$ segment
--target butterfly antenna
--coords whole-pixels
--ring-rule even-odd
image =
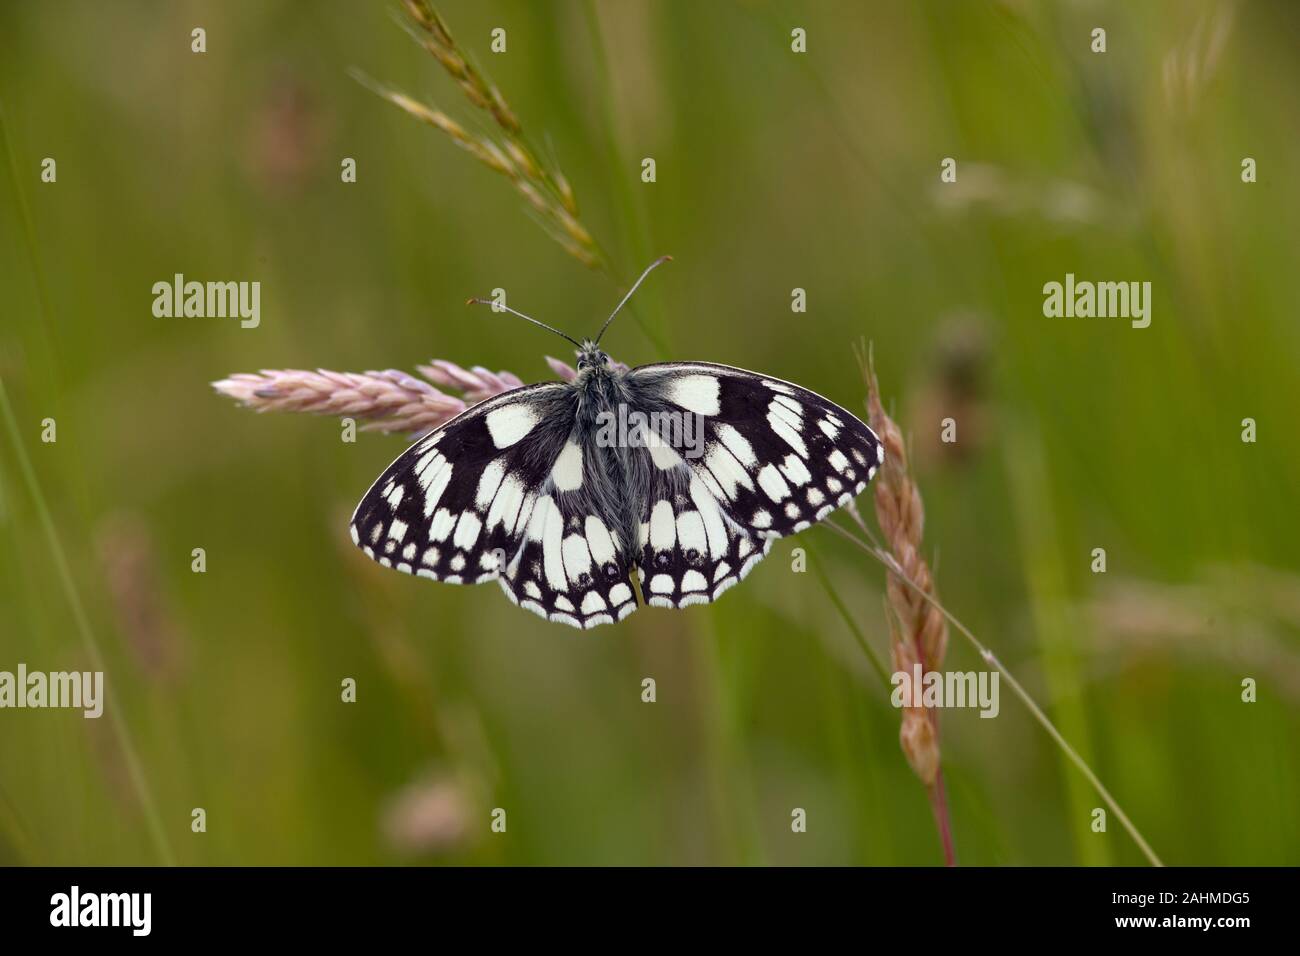
[[[622,299],[601,328],[595,340],[595,344],[597,344],[614,318],[629,300],[648,275],[660,265],[673,259],[670,255],[664,255],[653,261],[644,271]]]
[[[531,317],[517,311],[502,303],[480,298],[473,298],[467,301],[467,305],[476,304],[489,306],[495,311],[504,311],[545,329],[565,339],[581,351],[582,345],[578,341],[561,331]]]

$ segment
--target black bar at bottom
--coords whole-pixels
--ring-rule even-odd
[[[882,938],[914,936],[918,943],[946,940],[1072,940],[1080,936],[1186,941],[1195,936],[1228,945],[1259,929],[1277,932],[1291,924],[1294,871],[1285,869],[711,869],[593,869],[17,868],[0,870],[0,920],[6,943],[27,939],[84,943],[115,938],[211,943],[284,938],[299,943],[373,941],[400,933],[433,946],[479,941],[497,943],[513,932],[538,943],[603,938],[613,947],[641,938],[662,944],[716,935],[725,940],[787,932],[812,945],[845,931],[864,945]]]

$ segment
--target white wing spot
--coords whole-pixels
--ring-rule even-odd
[[[753,451],[752,446],[744,436],[732,426],[723,422],[715,427],[716,435],[744,468],[753,468],[757,463],[757,458]]]
[[[668,551],[674,546],[676,536],[674,516],[671,504],[665,500],[661,500],[655,504],[650,517],[649,542],[651,547],[656,551]]]
[[[720,411],[720,380],[713,375],[695,374],[675,377],[668,387],[668,399],[686,410],[707,416],[717,416]]]
[[[678,515],[676,521],[678,542],[683,550],[696,549],[701,555],[708,552],[708,543],[704,523],[698,511],[688,511]]]
[[[778,502],[789,496],[790,492],[789,487],[781,475],[776,466],[769,463],[758,474],[758,484],[773,502]]]
[[[650,580],[650,589],[652,593],[659,594],[671,594],[674,589],[674,580],[669,574],[657,574]]]
[[[791,426],[788,417],[784,417],[776,411],[769,411],[767,418],[768,423],[775,433],[787,443],[800,457],[807,458],[808,454],[806,446],[796,427]]]
[[[450,481],[453,470],[453,465],[436,452],[432,452],[433,460],[421,471],[417,472],[417,477],[424,489],[426,494],[423,511],[426,517],[432,514]]]
[[[489,531],[500,523],[507,533],[512,533],[523,497],[523,486],[514,475],[504,478],[494,493],[484,525]],[[475,499],[480,507],[484,507],[480,499]],[[480,492],[484,482],[480,481]]]
[[[711,447],[705,462],[706,467],[713,476],[726,498],[734,498],[736,486],[741,485],[752,491],[753,485],[749,475],[729,449],[723,445],[715,443]]]
[[[596,564],[602,566],[614,560],[615,550],[612,539],[608,530],[600,518],[593,516],[588,516],[585,523],[584,530],[591,555]]]
[[[794,454],[788,454],[780,468],[786,478],[796,485],[802,485],[811,480],[811,474],[800,458]]]
[[[775,406],[779,406],[793,414],[794,417],[801,420],[803,413],[803,409],[801,405],[792,398],[782,395],[777,395],[773,400],[772,406],[769,410],[775,410]]]
[[[564,567],[570,582],[577,584],[580,576],[585,573],[590,573],[591,567],[591,556],[588,550],[586,539],[583,534],[571,534],[564,539],[562,547],[562,554]]]
[[[494,409],[486,414],[485,422],[494,444],[498,449],[509,447],[515,444],[531,431],[539,421],[538,413],[529,405],[521,401],[515,401]]]
[[[715,557],[721,557],[726,554],[728,545],[726,529],[717,499],[708,489],[703,482],[697,478],[692,480],[690,487],[690,496],[703,520],[710,552]]]
[[[583,480],[583,453],[580,445],[571,440],[569,440],[555,462],[551,472],[551,478],[556,488],[561,491],[572,491],[581,487]]]
[[[467,551],[473,548],[478,538],[482,525],[480,518],[473,512],[468,510],[462,513],[457,524],[453,541],[454,545]]]
[[[542,515],[543,525],[542,529],[543,563],[546,580],[553,591],[560,592],[567,588],[562,556],[563,542],[563,518],[558,507],[548,495],[539,499],[536,508]]]
[[[683,463],[682,459],[671,446],[659,438],[656,433],[650,432],[645,441],[648,448],[653,462],[659,470],[669,470]]]
[[[440,508],[434,516],[429,529],[429,537],[431,541],[444,541],[456,525],[456,517],[444,508]]]
[[[505,464],[503,458],[498,458],[491,461],[482,473],[477,487],[475,503],[480,510],[487,511],[494,500],[501,485],[505,472]]]

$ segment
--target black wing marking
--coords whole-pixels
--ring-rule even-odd
[[[548,619],[584,628],[623,618],[636,607],[616,534],[594,513],[580,478],[583,461],[581,436],[575,434],[575,392],[569,384],[549,383],[518,389],[482,402],[413,444],[378,479],[359,503],[351,523],[352,540],[372,559],[402,572],[448,583],[480,583],[496,579],[510,600]],[[579,479],[572,482],[576,454]]]
[[[643,404],[667,408],[697,426],[693,442],[691,426],[657,430],[666,448],[650,449],[657,462],[673,466],[675,456],[712,492],[725,516],[739,527],[764,539],[798,533],[853,500],[866,486],[883,462],[884,447],[872,430],[850,412],[801,386],[768,376],[718,364],[685,362],[640,366],[628,374],[629,385]]]

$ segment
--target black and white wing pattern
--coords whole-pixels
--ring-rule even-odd
[[[846,410],[800,386],[727,366],[705,363],[671,363],[516,389],[478,404],[409,447],[375,482],[356,509],[351,525],[352,539],[366,554],[388,568],[446,583],[498,582],[511,601],[548,619],[584,629],[621,620],[638,607],[630,573],[635,569],[645,603],[673,608],[713,601],[747,574],[779,537],[803,530],[860,494],[883,461],[883,446],[867,426]],[[632,419],[630,431],[606,432],[603,417]]]
[[[643,511],[641,567],[643,590],[649,603],[680,607],[714,599],[741,578],[769,550],[773,539],[801,531],[847,504],[864,489],[883,461],[883,445],[871,429],[845,409],[798,385],[732,367],[708,363],[668,363],[638,367],[628,374],[628,386],[649,422],[649,453],[655,464],[650,499]]]
[[[513,390],[480,403],[413,444],[375,482],[358,505],[351,522],[352,540],[371,558],[398,571],[447,583],[481,583],[497,579],[510,600],[546,618],[586,628],[627,616],[636,606],[614,524],[593,513],[582,490],[584,461],[572,387],[563,383],[548,383]]]
[[[657,444],[653,431],[650,436],[652,458],[656,466],[649,477],[649,494],[641,510],[637,573],[644,599],[649,605],[679,608],[712,601],[740,581],[771,548],[772,540],[762,540],[729,518],[721,502],[705,481],[682,462],[668,444]]]

